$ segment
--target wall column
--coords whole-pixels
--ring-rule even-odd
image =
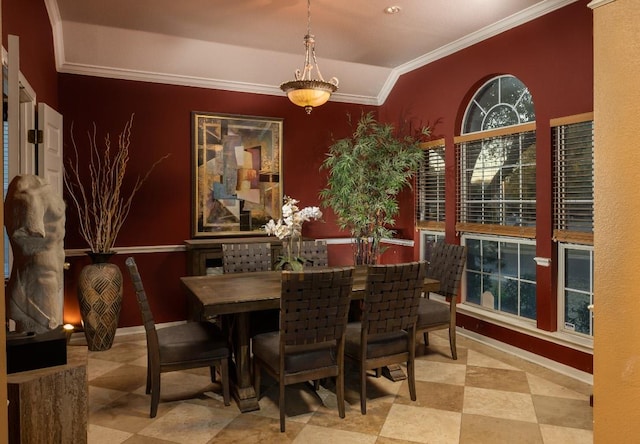
[[[640,436],[640,422],[636,419],[640,401],[640,298],[637,280],[640,268],[640,156],[640,145],[638,141],[640,129],[640,34],[637,27],[640,22],[640,3],[636,0],[598,0],[590,3],[594,16],[594,114],[595,136],[595,229],[594,233],[595,269],[594,304],[594,443],[629,442]]]

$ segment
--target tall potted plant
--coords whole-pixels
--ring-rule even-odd
[[[399,210],[397,195],[404,188],[410,185],[410,179],[419,166],[422,154],[419,147],[420,137],[429,135],[429,128],[422,128],[417,135],[398,136],[392,125],[378,122],[370,112],[361,116],[351,137],[338,140],[332,144],[321,168],[329,171],[326,188],[320,191],[323,206],[332,208],[338,219],[338,224],[341,229],[348,229],[354,239],[354,265],[375,264],[383,250],[380,242],[385,238],[392,238],[395,232],[392,228]]]
[[[122,274],[117,265],[107,262],[114,253],[115,241],[129,213],[133,198],[156,165],[169,155],[164,156],[155,162],[143,176],[138,176],[128,190],[125,185],[125,179],[129,158],[130,138],[134,115],[132,114],[118,138],[117,147],[112,151],[110,138],[107,132],[102,148],[98,144],[96,138],[97,130],[94,122],[93,132],[87,131],[89,160],[88,165],[79,163],[78,149],[72,130],[71,137],[75,158],[69,158],[65,166],[64,177],[65,188],[77,211],[80,233],[90,248],[89,254],[92,263],[84,267],[80,273],[78,285],[78,297],[89,351],[109,350],[113,342],[118,323],[122,298]]]

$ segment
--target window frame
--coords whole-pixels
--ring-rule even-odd
[[[426,261],[430,261],[431,254],[431,250],[430,246],[437,242],[445,242],[445,235],[444,231],[428,230],[422,229],[418,232],[420,233],[420,260]]]
[[[465,171],[469,171],[469,167],[465,163],[465,151],[468,143],[489,140],[501,137],[524,134],[533,134],[535,140],[536,130],[536,122],[529,122],[529,123],[501,128],[494,130],[466,134],[454,138],[455,148],[456,146],[458,176],[457,183],[457,214],[456,231],[463,232],[489,234],[516,237],[535,238],[536,230],[535,224],[526,226],[472,222],[468,222],[465,217],[466,211],[465,207],[470,200],[465,197],[468,189],[468,185],[465,181],[466,176]],[[535,208],[537,199],[526,203],[533,206],[535,215]],[[534,182],[533,186],[535,187],[536,174],[533,174]]]
[[[461,233],[461,244],[468,246],[468,257],[473,257],[467,243],[472,240],[496,243],[496,260],[495,269],[487,268],[488,272],[480,271],[480,293],[474,302],[468,298],[470,273],[478,272],[467,268],[462,279],[463,299],[461,308],[505,320],[509,324],[519,324],[535,330],[537,323],[537,276],[535,264],[529,264],[526,270],[521,263],[521,245],[527,245],[536,250],[537,170],[537,130],[534,104],[528,87],[516,77],[511,75],[501,75],[490,79],[477,90],[467,105],[461,124],[461,135],[454,137],[457,176],[456,185],[456,232]],[[515,279],[513,264],[507,267],[501,261],[499,253],[502,244],[516,244],[517,263]],[[484,281],[488,276],[490,288],[497,284],[493,301],[485,300],[483,306]],[[513,302],[511,291],[505,285],[512,286],[516,281],[515,313],[505,305],[505,309],[500,308],[500,302]],[[522,316],[525,307],[523,296],[533,303],[533,309],[526,312],[533,317]],[[522,278],[524,270],[530,274],[533,269],[533,280]],[[511,89],[501,84],[506,77],[512,82]],[[481,251],[479,265],[481,269],[486,265]],[[477,171],[481,172],[479,178],[473,179]],[[500,120],[500,107],[505,119]],[[486,103],[487,107],[483,109],[480,102]],[[508,95],[510,91],[520,93]],[[526,101],[518,104],[524,97]]]
[[[428,158],[430,151],[441,151],[440,156],[442,161],[435,164],[435,168],[441,168],[443,172],[436,174],[429,174],[431,163],[422,159],[421,164],[416,174],[415,189],[415,224],[417,229],[427,229],[444,230],[445,224],[446,179],[446,163],[445,158],[446,148],[444,139],[438,139],[432,141],[421,143],[420,146],[424,153],[424,157]],[[430,204],[434,204],[437,208],[435,219],[420,215],[427,212],[422,209]],[[424,194],[435,194],[437,199],[427,199]],[[438,196],[442,196],[441,200]]]
[[[553,205],[553,240],[559,242],[573,243],[593,245],[594,201],[594,158],[595,152],[593,118],[593,113],[585,113],[556,119],[551,119],[550,124],[551,130],[553,157],[553,196],[554,200]],[[558,143],[558,131],[565,129],[569,126],[586,123],[591,121],[591,133],[592,137],[591,142],[591,168],[592,172],[591,183],[591,232],[566,229],[563,222],[567,219],[568,210],[566,212],[567,203],[575,203],[576,201],[571,202],[571,199],[567,198],[565,193],[560,192],[560,186],[561,176],[563,176],[562,182],[566,184],[565,164],[560,157],[559,152],[561,148]],[[581,203],[586,202],[582,198]]]
[[[522,278],[522,264],[518,259],[517,277],[502,275],[498,273],[493,273],[471,270],[466,266],[462,281],[463,296],[462,303],[480,310],[492,313],[508,319],[516,319],[522,322],[535,326],[536,324],[537,315],[533,318],[520,315],[521,300],[520,285],[518,285],[518,310],[517,314],[497,308],[487,306],[482,300],[483,292],[479,295],[479,303],[468,300],[469,288],[468,277],[470,273],[479,274],[482,280],[485,276],[496,276],[499,282],[502,279],[508,282],[513,282],[531,284],[535,286],[537,293],[537,273],[534,280]],[[473,240],[492,242],[496,242],[499,248],[501,243],[513,244],[517,244],[519,249],[519,245],[537,246],[535,240],[517,237],[494,236],[481,234],[467,233],[461,237],[461,244],[467,246],[467,254],[469,258],[473,251],[469,248],[468,241]],[[494,296],[499,300],[498,308],[502,299],[502,292]],[[479,287],[484,288],[482,281]]]
[[[576,115],[551,119],[550,124],[552,136],[552,148],[554,152],[553,189],[554,200],[553,205],[553,241],[557,243],[557,280],[557,332],[563,335],[588,341],[593,341],[594,322],[593,313],[589,310],[589,334],[580,332],[568,327],[568,321],[565,315],[565,310],[567,306],[567,291],[589,295],[589,306],[593,305],[594,295],[594,250],[593,246],[594,232],[594,209],[595,197],[593,193],[594,180],[593,173],[595,158],[594,128],[593,123],[594,113],[585,113]],[[591,197],[591,231],[581,231],[566,229],[566,220],[572,216],[584,216],[584,210],[581,206],[583,213],[567,214],[567,201],[584,204],[590,200],[570,199],[566,198],[566,193],[560,191],[560,185],[571,181],[571,177],[565,174],[566,168],[560,156],[560,149],[569,150],[558,143],[559,137],[558,131],[572,125],[583,124],[591,121],[591,166],[592,174],[590,186],[592,190]],[[580,250],[589,252],[590,268],[589,291],[568,287],[566,280],[569,265],[566,260],[566,250]],[[571,162],[575,164],[575,157],[568,153],[571,158]],[[583,189],[585,184],[578,184],[577,189]]]
[[[590,309],[590,334],[581,333],[565,327],[566,325],[565,313],[566,303],[566,259],[565,251],[570,249],[575,250],[590,251],[590,287],[589,291],[585,293],[584,290],[569,288],[571,291],[584,294],[589,294],[590,298],[590,306],[592,306],[594,301],[594,249],[593,245],[575,244],[560,242],[558,245],[558,284],[557,288],[558,304],[558,332],[564,334],[589,340],[593,340],[594,322],[593,312]]]

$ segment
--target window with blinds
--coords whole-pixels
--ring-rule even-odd
[[[458,231],[505,235],[534,238],[536,219],[536,143],[535,122],[479,133],[462,135],[455,139],[459,165],[458,186]]]
[[[551,121],[554,156],[554,239],[558,241],[585,244],[593,244],[594,203],[594,142],[593,119],[592,113],[580,115]]]
[[[415,194],[416,202],[416,224],[417,228],[430,229],[439,229],[444,230],[445,210],[445,148],[444,139],[440,139],[422,144],[423,154],[419,169],[416,175],[416,190]]]

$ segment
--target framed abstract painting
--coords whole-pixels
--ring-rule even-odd
[[[256,234],[264,234],[262,228],[268,220],[280,218],[282,199],[281,166],[282,144],[282,119],[259,117],[192,112],[192,238]]]

